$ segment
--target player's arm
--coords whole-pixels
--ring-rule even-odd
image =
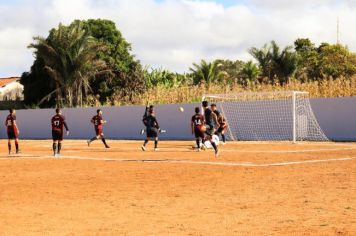
[[[16,120],[13,120],[13,125],[15,130],[16,130],[19,135],[20,131],[16,122]]]
[[[194,134],[194,129],[195,131],[194,127],[195,125],[193,119],[191,122],[191,126],[192,134]]]
[[[159,129],[160,129],[159,123],[158,122],[156,118],[157,117],[154,117],[154,121],[156,125],[156,128]]]

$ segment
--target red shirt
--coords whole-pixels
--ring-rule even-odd
[[[7,131],[9,132],[13,132],[17,131],[17,127],[15,123],[16,119],[16,116],[15,115],[9,114],[6,119],[5,124],[7,127]]]
[[[59,131],[63,132],[63,130],[65,123],[65,117],[61,115],[57,114],[58,115],[53,116],[51,120],[52,128],[53,131]]]
[[[200,126],[203,126],[205,122],[205,120],[204,116],[200,114],[197,114],[193,116],[192,119],[192,123],[194,124],[194,128],[198,128],[198,129],[202,127]]]
[[[102,129],[103,125],[103,119],[101,115],[96,115],[91,119],[93,120],[91,120],[94,125],[96,129]]]

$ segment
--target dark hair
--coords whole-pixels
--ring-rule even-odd
[[[198,107],[195,108],[195,113],[198,113],[196,114],[200,113],[200,108]]]
[[[97,109],[97,113],[98,115],[100,111],[101,113],[101,109]]]
[[[218,105],[214,104],[211,104],[211,107],[216,107]]]
[[[61,110],[60,108],[56,108],[56,113],[59,114]]]
[[[14,110],[12,107],[11,109],[9,109],[10,114],[13,114]]]
[[[208,101],[203,101],[202,104],[204,108],[208,107]]]
[[[154,105],[150,105],[149,108],[152,109],[154,108]]]

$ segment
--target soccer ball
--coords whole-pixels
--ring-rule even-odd
[[[179,110],[180,112],[184,112],[184,108],[182,107],[180,107]]]

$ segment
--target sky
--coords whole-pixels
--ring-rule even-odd
[[[340,24],[340,37],[341,43],[348,46],[352,51],[356,51],[356,33],[354,29],[356,22],[356,0],[300,0],[296,1],[280,0],[0,0],[0,77],[13,76],[20,76],[24,71],[29,71],[34,59],[33,52],[26,47],[31,43],[34,36],[47,36],[50,29],[56,27],[59,23],[68,24],[75,19],[104,18],[114,21],[123,35],[132,45],[132,52],[143,65],[149,65],[155,68],[163,68],[179,72],[188,71],[193,62],[199,63],[202,58],[209,61],[219,58],[235,60],[247,60],[252,59],[247,50],[252,47],[261,47],[267,42],[274,40],[282,46],[292,45],[296,38],[309,38],[318,45],[322,42],[336,43],[336,23],[338,17]]]

